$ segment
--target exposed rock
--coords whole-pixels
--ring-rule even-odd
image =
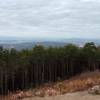
[[[55,90],[51,88],[47,90],[46,93],[47,96],[54,96],[58,94],[59,93]]]
[[[36,96],[42,97],[46,96],[45,95],[44,91],[40,90],[39,90],[33,94]]]
[[[100,85],[95,85],[97,86],[94,86],[88,90],[88,93],[93,94],[100,94]]]

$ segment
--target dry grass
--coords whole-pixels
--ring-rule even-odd
[[[5,99],[1,99],[0,97],[0,100],[19,100],[21,98],[31,97],[34,96],[38,96],[42,97],[47,96],[53,96],[61,94],[69,93],[70,92],[83,91],[88,89],[92,87],[92,86],[99,85],[100,85],[100,72],[98,71],[94,71],[96,72],[90,72],[84,73],[80,75],[74,77],[68,80],[66,80],[64,81],[51,84],[46,84],[42,86],[41,86],[37,89],[25,91],[21,91],[17,93],[13,94],[9,94],[11,95],[5,97]]]
[[[80,75],[74,77],[68,80],[62,81],[63,82],[59,82],[52,84],[45,84],[43,87],[42,85],[38,91],[42,90],[41,91],[43,96],[43,92],[45,97],[46,94],[46,96],[50,95],[49,96],[60,94],[63,94],[71,92],[82,91],[86,90],[92,87],[92,86],[99,85],[100,85],[100,72],[98,71],[94,71],[96,72],[90,72],[84,73]],[[51,94],[47,94],[48,90],[50,93]]]

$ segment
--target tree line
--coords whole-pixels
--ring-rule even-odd
[[[41,45],[37,45],[30,50],[26,49],[20,50],[22,51],[17,51],[17,50],[13,48],[10,50],[5,49],[2,47],[0,47],[0,94],[6,94],[10,91],[14,92],[15,91],[19,89],[24,90],[22,89],[27,89],[33,87],[35,87],[48,82],[55,82],[55,81],[67,79],[71,77],[86,71],[93,71],[97,69],[100,69],[100,47],[98,47],[92,42],[84,44],[84,47],[79,47],[75,45],[71,44],[69,44],[63,47],[55,47],[49,46],[51,47],[45,47]]]

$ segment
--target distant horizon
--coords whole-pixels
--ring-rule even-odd
[[[64,38],[56,38],[42,37],[25,37],[11,36],[0,36],[0,40],[11,40],[20,39],[29,40],[36,39],[37,40],[38,39],[43,40],[44,39],[49,40],[47,39],[52,40],[61,40],[64,39],[62,40],[71,39],[85,39],[92,40],[96,40],[100,39],[100,38],[91,38],[87,37],[87,38],[78,37]]]

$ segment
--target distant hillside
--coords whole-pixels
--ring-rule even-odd
[[[63,39],[55,40],[51,40],[43,39],[45,40],[39,39],[41,40],[35,39],[31,40],[33,39],[26,40],[28,39],[24,40],[26,39],[4,39],[6,40],[2,39],[0,41],[0,46],[4,46],[3,47],[8,49],[12,48],[16,48],[17,50],[26,49],[24,48],[30,49],[36,45],[42,45],[47,47],[50,46],[58,46],[56,47],[61,46],[63,46],[68,44],[71,43],[81,47],[84,46],[85,43],[89,42],[93,42],[97,45],[99,46],[100,44],[100,40],[98,39],[80,39],[76,38],[78,39]]]
[[[29,49],[30,49],[36,45],[42,45],[47,47],[50,46],[58,46],[56,47],[61,46],[63,46],[67,44],[68,43],[56,42],[25,42],[21,43],[13,43],[15,44],[11,43],[13,44],[8,43],[10,44],[6,43],[8,44],[4,43],[0,44],[2,46],[5,48],[9,49],[12,48],[16,48],[17,50],[26,49],[24,48]]]

